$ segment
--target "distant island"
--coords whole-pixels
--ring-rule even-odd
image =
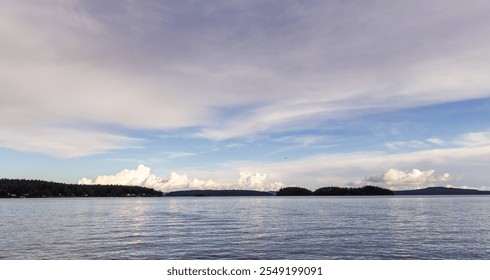
[[[163,196],[162,192],[149,188],[138,186],[108,185],[90,185],[68,184],[38,180],[14,179],[0,179],[0,198],[8,198],[23,197],[27,198],[50,197],[134,197],[154,197]]]
[[[288,187],[280,189],[277,193],[277,196],[307,196],[311,195],[316,196],[345,196],[350,195],[355,196],[386,195],[391,195],[395,194],[391,190],[375,186],[368,185],[363,187],[357,188],[333,187],[335,186],[327,187],[323,187],[313,191],[304,188],[298,187]]]
[[[427,188],[411,190],[394,191],[394,195],[489,195],[490,191],[481,191],[473,189],[452,188],[444,187],[429,187]]]
[[[178,191],[170,192],[163,195],[169,197],[194,196],[198,197],[211,196],[273,196],[275,193],[261,191],[247,190],[187,190],[185,191]]]

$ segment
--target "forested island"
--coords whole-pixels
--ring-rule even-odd
[[[277,196],[306,196],[310,195],[317,196],[343,196],[350,195],[357,196],[364,195],[362,196],[375,195],[394,195],[393,191],[376,186],[372,186],[368,185],[363,187],[357,188],[333,187],[335,186],[327,187],[323,187],[313,191],[304,188],[298,187],[288,187],[280,189],[277,193]]]
[[[0,198],[8,198],[23,197],[27,198],[50,197],[131,197],[135,196],[140,197],[154,197],[163,196],[162,192],[149,188],[138,186],[106,185],[90,185],[68,184],[38,180],[14,179],[0,179]]]

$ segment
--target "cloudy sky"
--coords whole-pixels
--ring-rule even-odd
[[[488,1],[417,0],[411,1],[258,1],[134,1],[6,0],[0,2],[0,177],[42,179],[65,182],[138,184],[166,190],[190,188],[231,188],[274,189],[286,185],[297,185],[314,189],[320,186],[373,184],[399,189],[444,185],[480,188],[490,187],[490,54],[490,5]]]

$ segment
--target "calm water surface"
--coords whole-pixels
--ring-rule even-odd
[[[423,196],[417,197],[226,197],[134,198],[86,198],[0,199],[0,259],[490,259],[490,196]]]

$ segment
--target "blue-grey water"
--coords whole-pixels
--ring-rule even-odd
[[[78,198],[0,199],[0,259],[490,259],[490,196],[412,196],[408,197],[189,197],[167,198]]]

